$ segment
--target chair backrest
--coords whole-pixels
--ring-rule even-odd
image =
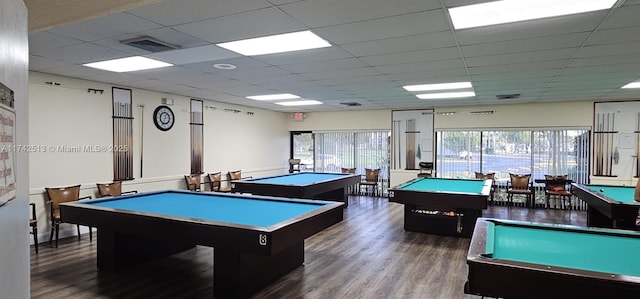
[[[300,167],[301,159],[289,159],[289,173],[298,172],[300,172]]]
[[[236,170],[238,171],[229,171],[228,176],[229,176],[229,180],[241,180],[242,178],[241,170]]]
[[[365,169],[365,181],[370,182],[377,182],[378,180],[380,169],[367,169],[369,168]]]
[[[59,204],[67,202],[77,201],[80,197],[80,185],[74,185],[76,186],[61,187],[57,187],[51,188],[47,187],[45,188],[49,201],[51,209],[51,214],[52,218],[59,218]]]
[[[189,191],[197,191],[201,190],[201,175],[199,174],[192,174],[188,175],[185,175],[185,182]]]
[[[495,173],[489,173],[475,172],[475,178],[478,179],[488,179],[495,180]]]
[[[222,177],[221,176],[221,172],[218,172],[214,173],[209,173],[208,175],[210,186],[211,191],[219,191],[221,186]]]
[[[117,181],[119,182],[105,183],[98,183],[96,184],[98,189],[98,195],[99,197],[112,196],[118,196],[122,195],[122,186],[121,182]]]
[[[567,179],[567,175],[545,175],[545,190],[558,192],[556,191],[565,191],[566,189]]]
[[[513,189],[528,189],[529,187],[530,182],[531,174],[525,174],[521,175],[515,174],[510,173],[510,182]]]
[[[341,169],[341,173],[355,174],[356,168],[348,168],[342,167]]]

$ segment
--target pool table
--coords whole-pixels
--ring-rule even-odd
[[[221,298],[230,297],[247,297],[304,263],[304,239],[313,235],[343,220],[343,204],[337,202],[204,192],[174,191],[166,191],[142,193],[61,204],[61,218],[63,222],[85,225],[98,228],[97,265],[100,270],[115,271],[141,264],[151,259],[170,255],[200,245],[214,247],[214,295]]]
[[[465,293],[484,296],[509,298],[640,298],[640,260],[638,256],[640,249],[640,234],[634,231],[547,224],[479,218],[470,245],[467,258],[468,270],[468,280],[465,284]]]
[[[572,183],[572,193],[587,203],[587,225],[592,226],[609,228],[632,229],[637,229],[635,222],[640,206],[640,202],[634,201],[634,195],[635,187],[621,186],[595,185],[589,185]]]
[[[421,177],[389,189],[389,201],[404,204],[404,230],[454,236],[471,237],[477,218],[482,216],[482,210],[486,208],[492,185],[492,180],[435,178],[431,177]]]
[[[347,190],[349,186],[355,185],[361,182],[361,176],[353,174],[331,173],[319,173],[304,172],[273,176],[232,181],[231,184],[233,192],[249,193],[253,194],[294,198],[317,199],[336,201],[342,202],[348,205],[348,195]]]

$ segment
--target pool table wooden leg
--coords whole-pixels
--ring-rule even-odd
[[[246,298],[298,267],[304,263],[304,241],[301,241],[271,256],[263,256],[241,253],[235,250],[214,248],[214,296],[217,298]]]

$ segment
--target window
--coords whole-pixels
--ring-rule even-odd
[[[365,175],[365,168],[380,169],[379,179],[383,188],[383,192],[388,186],[389,179],[390,141],[390,130],[384,131],[344,132],[317,132],[313,133],[313,160],[308,159],[302,161],[308,168],[310,163],[313,167],[313,171],[318,172],[341,172],[341,168],[356,168],[356,174]]]
[[[437,131],[436,167],[438,176],[442,177],[463,178],[474,178],[474,172],[496,172],[496,180],[506,182],[509,178],[509,173],[525,174],[531,172],[533,179],[543,179],[545,174],[552,174],[556,175],[567,174],[568,178],[580,183],[588,183],[588,166],[589,131],[585,129],[549,129],[539,130],[533,130],[469,131]]]
[[[203,137],[203,129],[204,125],[203,120],[203,100],[198,100],[192,99],[190,103],[191,110],[190,113],[190,129],[191,151],[191,174],[199,174],[203,173],[203,146],[204,142]]]
[[[131,89],[116,88],[112,87],[112,104],[113,111],[112,115],[113,129],[113,159],[114,181],[129,180],[133,179],[133,156],[132,152],[133,144],[133,130],[132,125],[133,121],[132,112],[132,93]]]

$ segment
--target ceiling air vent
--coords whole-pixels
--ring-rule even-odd
[[[504,94],[502,95],[498,95],[496,96],[498,100],[504,100],[517,99],[519,98],[521,94]]]
[[[361,104],[356,102],[343,102],[339,104],[352,107],[357,106],[361,106]]]
[[[120,43],[151,52],[155,53],[156,52],[160,52],[170,50],[178,49],[178,46],[173,45],[160,41],[148,36],[139,37],[123,40],[121,40]]]

